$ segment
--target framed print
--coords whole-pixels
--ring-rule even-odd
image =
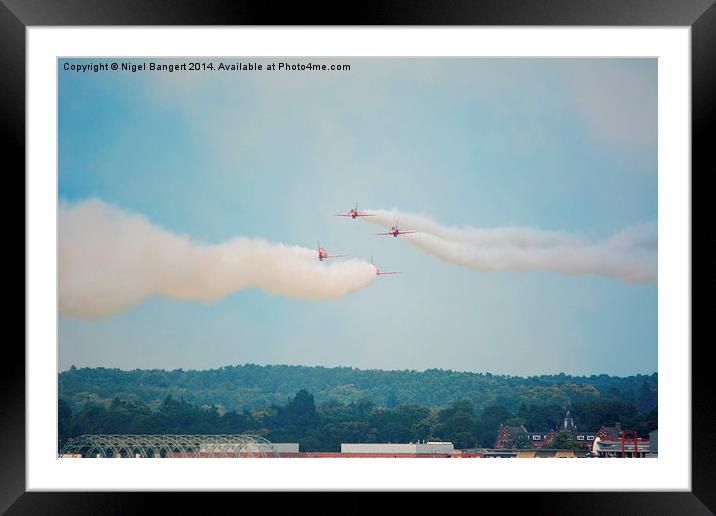
[[[248,4],[200,6],[189,2],[137,11],[120,4],[3,4],[3,99],[9,151],[26,171],[26,347],[5,379],[3,508],[17,514],[63,508],[73,513],[120,504],[122,512],[140,503],[139,495],[111,491],[530,491],[526,503],[545,511],[558,499],[565,512],[709,513],[714,506],[708,443],[713,422],[706,401],[705,360],[691,338],[691,167],[705,167],[706,129],[711,123],[715,8],[707,1],[678,5],[600,3],[451,5],[400,4],[351,20],[308,12],[269,13]]]

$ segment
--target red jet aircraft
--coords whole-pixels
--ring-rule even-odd
[[[357,202],[355,208],[351,208],[348,213],[335,214],[335,216],[343,216],[350,217],[354,220],[356,217],[373,216],[376,214],[364,213],[359,212],[357,207],[358,203]]]
[[[342,257],[348,256],[347,254],[343,254],[329,255],[325,248],[320,245],[320,241],[318,241],[318,255],[319,261],[323,261],[324,259]]]
[[[396,224],[393,226],[391,228],[388,232],[380,233],[376,233],[376,235],[391,235],[395,237],[396,238],[401,234],[405,234],[416,233],[416,231],[412,230],[403,230],[398,228],[398,224],[396,220]]]
[[[395,274],[399,274],[402,272],[381,272],[378,267],[378,266],[374,264],[373,259],[371,256],[371,263],[374,267],[376,270],[376,275],[384,275]]]

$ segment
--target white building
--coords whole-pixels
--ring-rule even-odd
[[[425,443],[341,443],[341,453],[346,454],[390,454],[431,455],[435,454],[442,455],[449,455],[454,453],[454,445],[450,442],[429,442]]]
[[[299,443],[247,443],[243,444],[227,443],[209,443],[200,445],[199,453],[228,454],[236,454],[240,453],[249,454],[254,454],[293,453],[299,453]]]
[[[650,442],[647,440],[641,440],[635,441],[627,439],[622,440],[620,439],[602,439],[598,436],[594,442],[592,450],[593,454],[599,457],[644,457],[648,455],[650,451]]]

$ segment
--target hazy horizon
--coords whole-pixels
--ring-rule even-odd
[[[604,375],[617,378],[623,378],[635,376],[651,376],[658,373],[658,371],[646,372],[637,372],[626,375],[616,375],[604,373],[584,374],[580,375],[562,371],[551,373],[542,373],[531,375],[515,375],[490,371],[451,369],[437,368],[415,369],[406,368],[400,369],[366,368],[355,367],[348,365],[341,365],[329,366],[321,364],[310,365],[306,364],[268,363],[263,364],[250,362],[237,363],[199,369],[195,368],[178,368],[170,369],[157,367],[153,368],[131,368],[111,367],[99,365],[93,366],[76,366],[72,364],[66,368],[59,371],[61,373],[70,371],[73,366],[77,369],[95,369],[99,368],[120,370],[128,372],[138,370],[148,371],[153,370],[160,370],[168,372],[180,371],[189,372],[195,372],[214,371],[230,367],[240,367],[254,365],[260,367],[296,367],[315,368],[336,369],[343,368],[364,371],[405,372],[405,371],[421,373],[432,370],[470,374],[500,376],[524,378],[547,376],[558,376],[563,375],[575,378],[586,378]]]

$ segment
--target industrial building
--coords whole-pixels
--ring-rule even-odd
[[[280,450],[298,451],[298,443],[272,443],[261,436],[241,434],[237,435],[85,435],[69,440],[58,453],[61,458],[164,458],[187,457],[280,457]]]
[[[652,432],[653,449],[649,439],[638,438],[635,433],[624,431],[619,438],[596,436],[592,449],[568,450],[535,447],[530,449],[496,448],[455,449],[453,442],[377,443],[341,443],[341,452],[312,452],[300,451],[299,443],[273,443],[260,436],[250,435],[86,435],[69,441],[58,454],[62,458],[238,458],[261,457],[286,458],[542,458],[595,457],[656,457],[656,432]]]
[[[237,454],[252,454],[256,455],[267,454],[295,454],[299,452],[299,443],[269,443],[255,442],[257,443],[238,444],[234,443],[216,444],[203,444],[199,446],[199,454],[207,454],[209,453],[230,456]]]
[[[345,443],[341,444],[341,454],[346,455],[367,455],[390,456],[404,455],[413,456],[448,456],[453,455],[455,451],[453,443],[447,442],[429,442],[425,443],[394,444],[390,443],[385,444],[381,443]]]
[[[634,438],[604,439],[596,437],[592,450],[593,455],[599,457],[639,458],[648,456],[650,452],[650,443],[649,439]]]
[[[585,458],[590,456],[590,452],[586,449],[582,450],[552,449],[541,448],[527,449],[508,449],[504,448],[494,449],[484,449],[461,450],[464,453],[470,453],[470,456],[486,458]]]
[[[269,457],[279,458],[382,457],[426,457],[430,458],[467,457],[481,456],[455,450],[452,442],[384,443],[347,443],[341,445],[341,452],[300,452],[299,443],[273,443],[260,436],[243,434],[241,435],[84,435],[71,440],[65,444],[59,454],[60,458],[220,458]]]

